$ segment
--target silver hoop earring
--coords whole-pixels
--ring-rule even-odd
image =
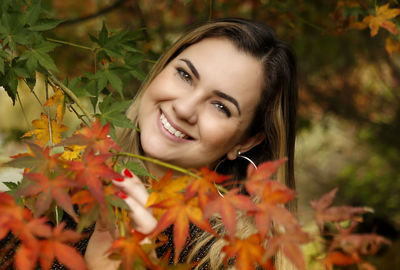
[[[251,163],[253,167],[257,170],[258,169],[256,164],[248,157],[241,154],[240,150],[239,149],[237,153],[237,157],[238,157],[242,158],[246,160],[250,163]]]
[[[250,163],[256,170],[258,169],[255,163],[248,157],[241,154],[240,150],[239,149],[237,153],[237,158],[241,158],[244,159]],[[226,158],[224,158],[218,162],[214,169],[214,171],[217,171],[218,167],[225,161],[226,161]],[[215,182],[214,184],[216,187],[218,192],[221,197],[225,197],[224,196],[218,188],[217,184]]]

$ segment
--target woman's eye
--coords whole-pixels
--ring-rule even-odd
[[[187,73],[184,69],[180,68],[177,68],[177,71],[179,75],[182,79],[183,80],[186,82],[190,83],[190,84],[192,83],[192,79],[191,75]]]
[[[229,109],[223,104],[219,102],[215,102],[214,105],[217,109],[218,110],[224,113],[224,115],[225,113],[227,117],[230,117],[231,115],[231,113]]]

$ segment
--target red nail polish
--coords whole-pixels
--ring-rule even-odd
[[[120,177],[112,179],[116,181],[119,182],[123,182],[124,181],[124,177]]]
[[[133,175],[128,169],[124,169],[123,172],[123,174],[127,177],[132,178],[133,176]]]
[[[116,195],[122,199],[126,199],[127,197],[127,195],[122,191],[117,191]]]

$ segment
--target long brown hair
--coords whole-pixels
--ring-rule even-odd
[[[264,140],[245,154],[257,164],[269,160],[273,160],[287,157],[287,162],[278,173],[278,181],[285,183],[290,189],[295,189],[294,172],[294,156],[297,103],[297,86],[296,63],[294,55],[287,44],[278,38],[271,27],[262,23],[242,18],[230,18],[211,21],[195,28],[184,35],[171,46],[160,58],[152,69],[133,103],[126,113],[136,126],[138,122],[138,112],[142,95],[148,86],[159,73],[164,69],[167,64],[188,47],[207,38],[225,38],[231,41],[239,50],[260,60],[263,67],[264,78],[261,98],[257,106],[254,119],[249,125],[247,131],[247,136],[253,136],[260,133],[264,135]],[[140,153],[140,142],[138,134],[135,130],[124,129],[119,134],[119,142],[122,146],[123,150],[135,153]],[[231,174],[236,179],[244,179],[248,163],[244,162],[240,159],[227,162],[222,162],[219,168],[222,172]],[[208,240],[206,236],[198,240],[199,247]],[[205,259],[213,261],[213,254],[208,254]],[[292,211],[296,211],[294,202],[289,207]],[[209,253],[220,253],[212,248]],[[215,247],[222,246],[221,243],[214,243]],[[195,247],[194,252],[199,249]]]

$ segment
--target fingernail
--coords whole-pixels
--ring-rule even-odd
[[[123,182],[125,178],[123,177],[120,177],[112,179],[116,181],[119,182]]]
[[[126,199],[127,197],[127,196],[123,191],[119,191],[115,194],[122,199]]]
[[[126,177],[132,178],[133,176],[133,175],[129,170],[125,168],[122,172]]]

